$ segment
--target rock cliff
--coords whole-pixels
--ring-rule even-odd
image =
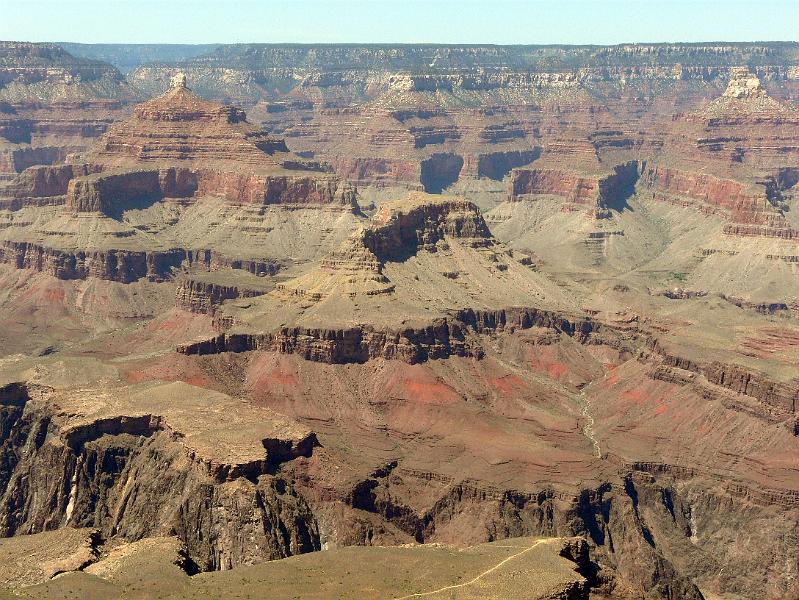
[[[388,260],[423,249],[431,249],[447,236],[462,239],[472,246],[487,246],[493,243],[490,232],[477,207],[468,201],[449,199],[436,200],[419,194],[411,194],[407,200],[384,204],[374,216],[369,227],[365,232],[363,242],[366,247],[382,260]]]
[[[521,168],[512,170],[509,185],[509,199],[513,201],[537,195],[560,197],[564,199],[563,211],[573,210],[572,205],[586,206],[590,214],[600,218],[607,215],[607,211],[613,209],[620,211],[626,206],[627,199],[635,193],[635,187],[639,177],[639,164],[635,161],[613,166],[612,171],[599,175],[582,175],[577,172],[550,168]]]
[[[552,329],[586,342],[594,332],[601,330],[601,326],[589,320],[574,319],[574,317],[535,309],[512,308],[501,311],[483,311],[465,310],[449,319],[442,319],[422,328],[408,328],[398,331],[380,331],[368,326],[346,329],[333,329],[285,328],[273,333],[256,335],[251,334],[223,333],[212,339],[178,345],[177,351],[184,354],[197,355],[262,350],[299,355],[305,359],[330,364],[361,363],[378,358],[397,360],[411,364],[455,356],[481,358],[485,353],[475,335],[528,329],[532,327]]]
[[[77,100],[101,98],[117,98],[129,95],[120,72],[108,63],[73,56],[56,44],[46,43],[0,42],[0,99],[9,102]]]
[[[133,408],[134,413],[83,418],[58,414],[51,391],[14,384],[0,391],[0,423],[2,461],[7,467],[0,482],[0,529],[4,536],[45,531],[64,526],[97,528],[106,537],[115,536],[132,541],[171,530],[185,543],[190,560],[202,570],[223,569],[264,559],[272,559],[319,549],[318,527],[306,503],[286,481],[269,473],[283,461],[310,455],[316,440],[312,433],[299,429],[285,436],[291,427],[278,419],[280,435],[269,434],[228,464],[208,455],[203,429],[179,412],[164,417]],[[192,402],[191,388],[154,388],[147,394],[177,394]],[[218,403],[223,397],[210,398],[198,389],[195,410],[209,410],[205,398]],[[238,445],[228,446],[228,453],[246,447],[239,437]],[[46,473],[61,473],[58,479],[41,476]],[[96,403],[82,406],[84,410],[98,409]],[[230,518],[239,524],[230,530]]]
[[[308,206],[323,206],[352,210],[355,205],[356,192],[353,187],[335,178],[311,176],[305,174],[245,175],[207,169],[168,168],[159,170],[146,169],[106,171],[70,180],[66,195],[66,209],[76,212],[97,212],[114,217],[127,209],[150,204],[165,199],[181,199],[188,200],[205,197],[218,197],[227,202],[267,205]]]

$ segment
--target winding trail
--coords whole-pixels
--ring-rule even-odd
[[[545,538],[538,540],[528,547],[504,559],[492,567],[484,571],[469,581],[463,583],[446,586],[433,590],[425,592],[420,592],[396,598],[393,600],[404,600],[437,594],[451,590],[467,587],[475,583],[485,576],[498,569],[508,562],[530,551],[543,543],[550,542],[553,538]]]
[[[598,458],[602,457],[601,451],[599,443],[594,434],[594,419],[590,412],[591,401],[586,395],[585,389],[580,391],[579,402],[581,414],[585,420],[585,424],[583,427],[583,433],[591,442],[594,448],[594,456]]]

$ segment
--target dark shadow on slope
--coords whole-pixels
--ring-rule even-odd
[[[440,194],[444,189],[457,181],[464,163],[464,158],[456,154],[444,153],[436,153],[429,158],[421,162],[421,175],[420,180],[426,193]]]
[[[636,189],[636,185],[640,176],[639,161],[631,161],[614,167],[614,172],[600,181],[600,198],[601,202],[605,207],[617,212],[624,212],[625,210],[634,211],[628,201],[635,193]]]
[[[106,211],[106,215],[118,221],[123,221],[127,211],[146,210],[162,200],[161,194],[146,194],[144,195],[128,199],[123,202],[117,203],[110,207]]]
[[[537,147],[530,150],[518,151],[499,152],[481,155],[478,160],[477,173],[478,177],[484,177],[496,181],[502,181],[510,172],[514,168],[528,165],[538,159],[541,154],[541,148]]]

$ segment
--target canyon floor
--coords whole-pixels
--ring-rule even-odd
[[[277,598],[581,598],[777,600],[799,595],[799,204],[799,120],[796,45],[666,45],[584,48],[397,47],[389,60],[381,48],[223,46],[172,59],[166,48],[161,62],[113,67],[117,49],[3,42],[0,47],[0,272],[0,598],[196,598],[273,596]]]

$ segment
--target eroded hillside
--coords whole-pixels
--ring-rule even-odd
[[[67,585],[87,597],[133,593],[135,571],[173,598],[286,589],[380,597],[508,597],[522,590],[541,598],[665,598],[778,599],[796,596],[799,483],[799,276],[797,52],[794,44],[636,45],[609,47],[341,47],[223,46],[174,63],[143,63],[123,77],[113,66],[68,55],[58,47],[4,44],[0,76],[0,515],[0,554],[31,559],[2,561],[0,585],[24,597],[60,597]],[[392,566],[395,578],[378,583],[370,563]]]

